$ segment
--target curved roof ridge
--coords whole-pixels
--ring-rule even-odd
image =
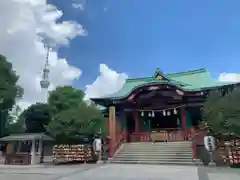
[[[175,76],[188,75],[192,74],[201,73],[207,72],[209,71],[205,68],[201,68],[199,69],[198,69],[186,71],[179,72],[175,73],[171,73],[165,74],[166,77],[171,76],[169,77]],[[155,77],[151,76],[147,77],[143,77],[135,78],[129,78],[125,80],[128,82],[143,80],[155,80]]]
[[[186,75],[199,73],[208,72],[206,68],[202,68],[198,69],[186,71],[174,73],[165,74],[168,76],[173,76]]]
[[[156,80],[155,79],[154,77],[140,77],[138,78],[129,78],[125,80],[128,82],[133,81],[146,80],[154,80],[152,79]]]

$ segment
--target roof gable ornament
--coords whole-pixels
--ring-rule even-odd
[[[160,68],[157,68],[155,72],[154,76],[156,79],[157,80],[169,80],[160,70]]]

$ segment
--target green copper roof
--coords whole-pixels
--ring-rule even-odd
[[[167,74],[164,75],[158,68],[156,72],[153,77],[139,78],[131,79],[127,79],[123,87],[117,92],[111,95],[96,99],[107,99],[105,98],[114,99],[119,99],[123,98],[127,96],[134,90],[138,88],[146,85],[163,84],[169,84],[174,85],[186,91],[199,91],[205,89],[209,89],[215,87],[232,84],[234,83],[222,83],[216,80],[212,79],[211,74],[205,69],[199,69],[191,71],[177,73]],[[163,78],[162,80],[158,80],[156,77],[157,74],[161,74]]]

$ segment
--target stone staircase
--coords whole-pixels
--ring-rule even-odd
[[[196,164],[193,161],[193,156],[191,146],[191,142],[189,141],[184,141],[180,142],[170,142],[166,143],[160,142],[153,143],[149,142],[127,143],[126,142],[123,146],[115,156],[112,160],[112,163],[138,164],[163,164],[184,165],[192,165]]]

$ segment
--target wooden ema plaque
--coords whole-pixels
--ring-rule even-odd
[[[67,145],[61,144],[63,145],[56,145],[54,146],[52,155],[53,157],[53,162],[54,164],[64,162],[81,161],[89,161],[93,160],[93,153],[92,149],[90,145],[85,145],[81,144],[77,145]]]
[[[227,146],[222,143],[221,144],[219,148],[220,154],[220,155],[224,161],[224,163],[231,166],[231,165],[235,165],[240,164],[240,140],[232,140],[227,142],[229,142],[229,145]]]
[[[232,144],[228,153],[230,165],[239,164],[240,164],[240,140],[232,140],[231,144]]]

